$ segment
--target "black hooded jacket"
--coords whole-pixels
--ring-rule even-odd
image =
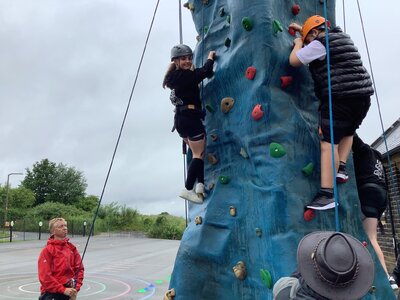
[[[328,32],[329,38],[330,70],[331,80],[331,90],[333,99],[342,99],[368,97],[374,93],[372,82],[368,73],[362,63],[360,55],[349,35],[345,34],[338,26]],[[328,98],[328,82],[327,61],[326,58],[323,60],[314,60],[309,66],[314,82],[315,94],[320,100],[324,100]],[[326,34],[321,34],[316,39],[325,46],[326,42]]]

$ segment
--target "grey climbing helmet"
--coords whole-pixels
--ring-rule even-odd
[[[188,46],[184,44],[180,44],[175,46],[171,49],[171,61],[176,58],[184,56],[193,55],[192,49]]]

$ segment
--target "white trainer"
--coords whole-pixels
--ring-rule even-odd
[[[205,194],[205,188],[203,183],[197,183],[195,189],[196,194],[203,197],[207,196]]]
[[[198,196],[195,191],[191,190],[183,189],[179,196],[180,197],[187,200],[197,204],[201,204],[203,203],[203,199]]]

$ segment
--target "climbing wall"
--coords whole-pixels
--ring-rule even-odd
[[[174,290],[176,300],[193,300],[272,299],[272,286],[281,276],[289,276],[296,268],[296,251],[298,243],[304,235],[317,230],[335,230],[335,210],[317,212],[314,218],[308,221],[303,218],[304,207],[312,198],[319,188],[320,156],[317,129],[317,115],[318,101],[313,94],[313,85],[307,68],[294,69],[287,64],[294,37],[288,31],[288,25],[294,21],[302,24],[309,15],[323,14],[323,4],[318,0],[251,0],[192,0],[184,5],[191,10],[199,37],[195,53],[195,61],[198,66],[203,64],[210,50],[216,50],[215,76],[204,82],[203,99],[207,112],[206,120],[207,142],[205,157],[205,170],[208,195],[203,205],[189,205],[190,222],[185,232],[177,255],[170,285]],[[362,229],[361,218],[351,159],[348,164],[350,179],[348,183],[338,188],[340,201],[339,212],[340,231],[349,233],[366,242],[368,249],[373,251]],[[393,294],[377,259],[373,253],[376,262],[375,289],[364,299],[392,299]],[[328,16],[333,25],[335,1],[329,0],[328,5]]]

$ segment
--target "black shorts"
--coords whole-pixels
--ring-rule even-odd
[[[373,183],[367,183],[358,188],[358,193],[361,205],[361,209],[363,213],[366,217],[380,219],[387,206],[387,190],[381,186],[377,184]]]
[[[43,294],[39,297],[39,300],[69,300],[70,298],[70,297],[60,293],[51,293],[47,292]]]
[[[183,113],[175,114],[174,120],[174,124],[177,131],[181,138],[188,138],[189,140],[193,140],[200,136],[205,134],[205,127],[204,127],[201,114],[193,113]]]
[[[370,106],[370,97],[365,97],[363,98],[354,98],[338,100],[333,99],[332,104],[333,134],[334,144],[339,144],[342,138],[353,135],[358,127],[360,126],[368,111]],[[331,144],[329,108],[329,101],[323,101],[320,106],[320,126],[322,133],[322,140]]]

